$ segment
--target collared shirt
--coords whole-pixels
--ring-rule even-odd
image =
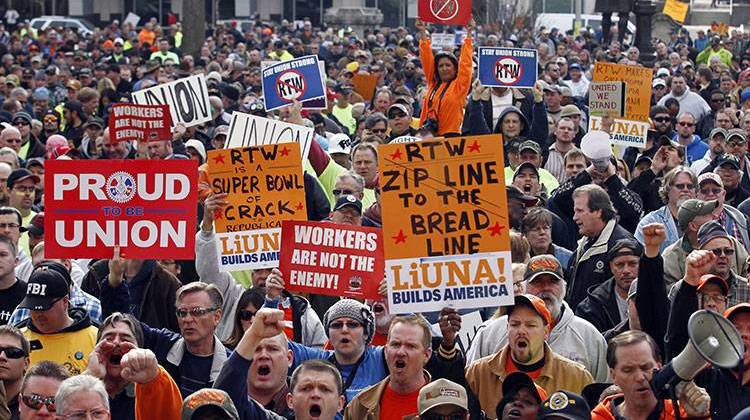
[[[564,154],[558,151],[554,142],[549,148],[549,154],[546,162],[544,168],[556,178],[561,185],[566,179],[565,172]]]
[[[78,286],[73,283],[70,294],[70,306],[84,309],[87,312],[93,323],[98,324],[101,322],[102,310],[99,299],[85,292]],[[30,310],[23,308],[16,308],[11,317],[7,325],[17,325],[30,317]]]

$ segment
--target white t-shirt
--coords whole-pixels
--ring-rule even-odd
[[[497,125],[500,115],[504,109],[513,104],[513,97],[511,89],[507,89],[503,95],[499,96],[494,93],[494,91],[491,92],[492,114],[492,126],[488,128],[492,131]]]
[[[10,25],[15,25],[17,20],[20,16],[18,12],[15,9],[11,8],[6,11],[5,16],[4,15],[7,24]]]

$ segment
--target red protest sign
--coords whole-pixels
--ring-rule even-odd
[[[377,289],[384,276],[384,260],[381,234],[379,229],[322,222],[284,221],[282,227],[280,261],[280,269],[284,275],[286,288],[291,291],[307,292],[326,295],[368,299],[381,299]]]
[[[418,15],[421,20],[425,22],[450,25],[464,25],[468,24],[472,16],[472,0],[418,0]]]
[[[171,140],[171,116],[168,105],[140,105],[123,103],[113,104],[110,112],[109,123],[110,141],[117,142],[133,140],[138,141],[154,141]]]
[[[193,259],[197,211],[197,162],[193,160],[75,160],[49,160],[45,166],[45,183],[49,188],[45,198],[45,223],[44,232],[45,252],[46,258],[112,258],[114,246],[120,246],[122,256],[131,259],[149,259],[160,258]]]

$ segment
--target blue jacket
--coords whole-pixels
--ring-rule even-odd
[[[693,142],[687,145],[686,151],[686,155],[688,162],[688,166],[692,164],[695,161],[702,159],[706,153],[709,149],[709,147],[706,143],[702,141],[701,137],[697,135],[693,135]],[[676,132],[673,137],[673,141],[678,141],[678,135]]]
[[[639,222],[634,235],[637,241],[645,246],[642,229],[648,224],[657,223],[665,227],[666,234],[666,238],[660,247],[660,255],[670,245],[678,241],[680,237],[680,233],[674,219],[666,205],[649,213]]]

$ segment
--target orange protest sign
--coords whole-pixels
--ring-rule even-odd
[[[367,74],[355,74],[352,79],[354,91],[361,95],[366,101],[372,100],[377,84],[379,76],[375,75]]]
[[[682,2],[678,0],[666,0],[664,4],[663,13],[676,21],[680,23],[684,23],[689,9],[689,4]]]
[[[214,218],[220,267],[226,271],[274,267],[278,266],[281,237],[281,223],[285,220],[306,220],[307,216],[299,143],[283,143],[261,146],[214,150],[208,152],[208,170],[211,181],[211,188],[214,193],[228,193],[229,205]]]
[[[512,303],[512,277],[510,269],[510,244],[503,164],[502,139],[497,135],[460,137],[379,146],[379,162],[383,235],[390,308],[395,313],[438,310],[445,306],[468,308]]]
[[[626,86],[625,113],[624,118],[616,118],[612,129],[611,138],[612,143],[627,146],[643,148],[646,142],[647,132],[649,125],[649,117],[653,70],[649,68],[609,63],[597,61],[594,66],[592,82],[624,82]],[[592,115],[589,120],[589,131],[601,129],[601,117]]]

